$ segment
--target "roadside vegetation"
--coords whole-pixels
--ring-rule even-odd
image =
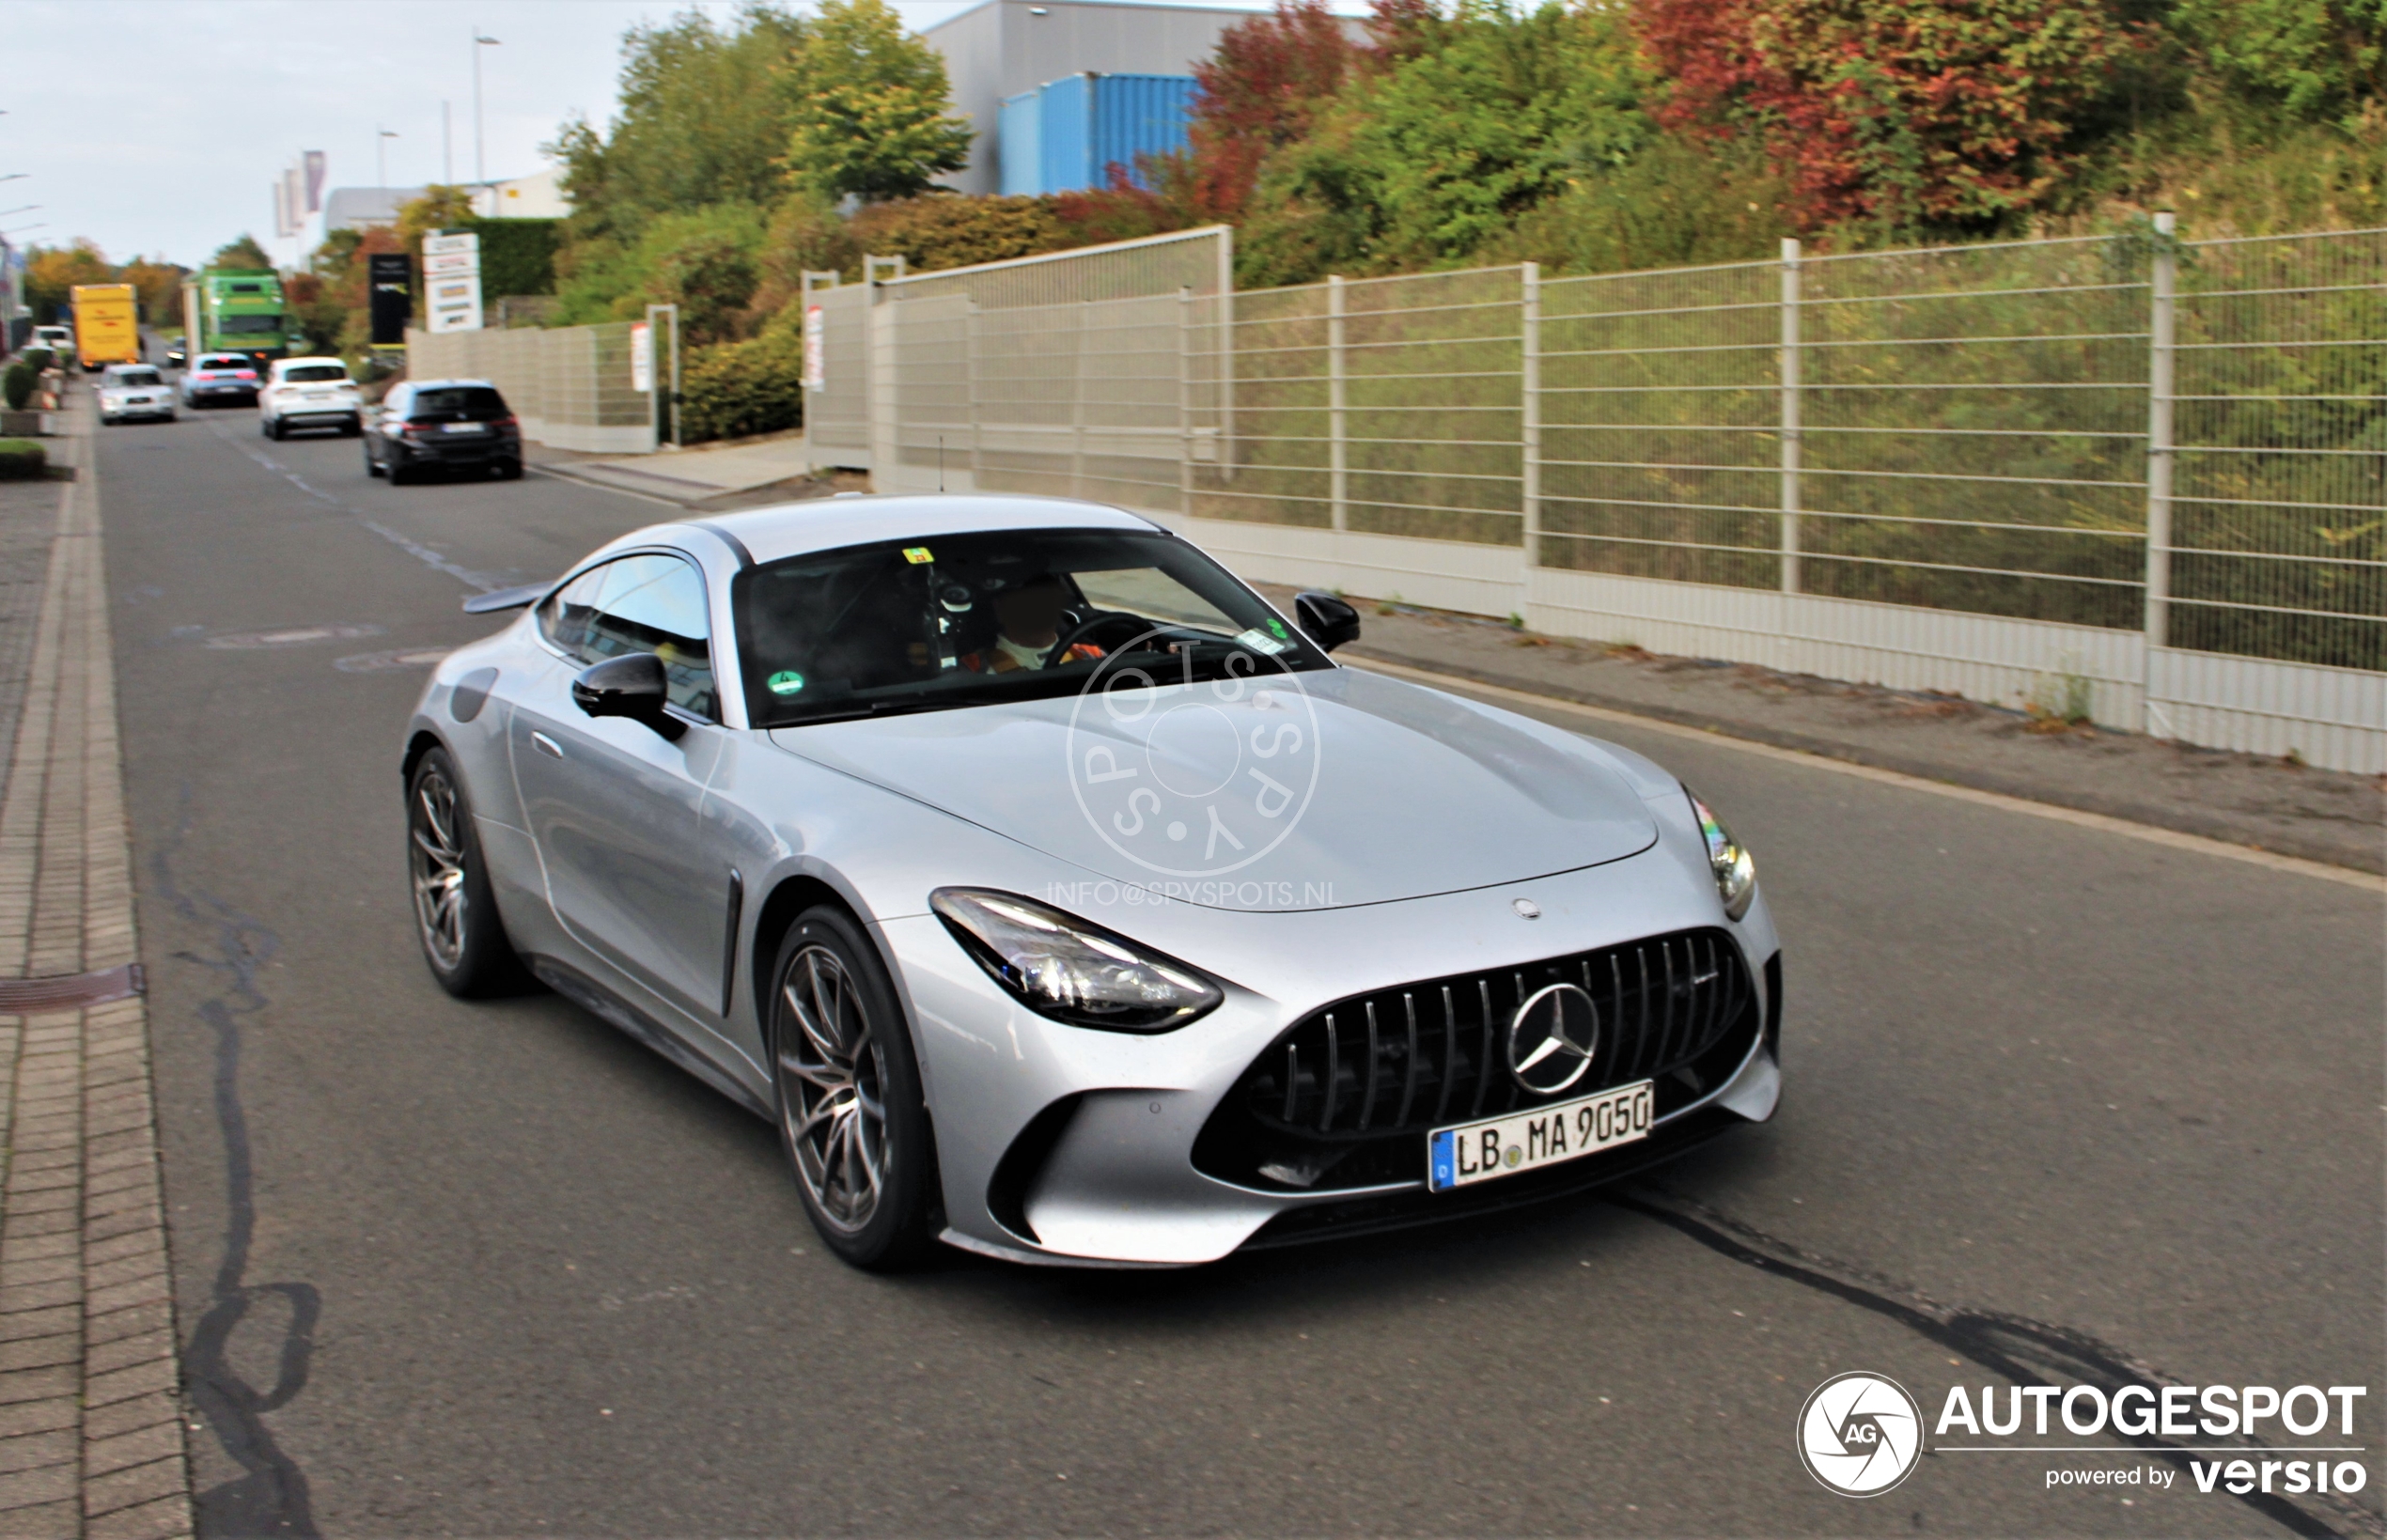
[[[649,303],[679,304],[691,354],[690,431],[732,433],[795,426],[802,403],[795,302],[807,269],[859,277],[865,254],[904,256],[912,272],[929,271],[1222,222],[1237,226],[1237,282],[1244,288],[1533,260],[1555,276],[1770,257],[1785,235],[1826,252],[2128,228],[2166,207],[2197,237],[2387,225],[2387,0],[1553,0],[1534,9],[1495,0],[1379,0],[1364,21],[1334,17],[1320,0],[1289,0],[1230,29],[1205,63],[1187,149],[1111,169],[1108,187],[1050,197],[961,196],[935,184],[966,161],[972,130],[952,116],[943,63],[881,0],[827,0],[814,10],[753,0],[725,21],[693,10],[624,36],[619,112],[608,127],[569,122],[554,141],[575,207],[491,294],[551,295],[519,309],[545,325],[638,319]],[[433,189],[395,232],[339,232],[292,282],[292,299],[318,345],[351,350],[362,338],[365,257],[465,222],[463,189]]]

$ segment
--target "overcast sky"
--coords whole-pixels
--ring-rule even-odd
[[[389,184],[414,185],[443,177],[441,102],[450,103],[454,177],[474,176],[472,40],[476,27],[500,43],[482,50],[486,170],[492,179],[524,175],[542,164],[538,149],[574,113],[603,123],[613,112],[620,37],[631,24],[695,8],[726,18],[726,0],[8,0],[0,105],[0,175],[27,174],[0,185],[0,211],[39,204],[31,212],[0,213],[0,227],[19,245],[91,238],[113,258],[160,255],[193,266],[245,230],[274,249],[272,181],[304,149],[327,152],[327,187],[374,185],[376,130],[386,128]],[[895,0],[914,30],[963,10],[975,0]]]

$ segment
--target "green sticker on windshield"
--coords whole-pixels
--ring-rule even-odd
[[[929,548],[924,547],[904,548],[902,552],[908,563],[915,565],[929,564],[933,560]]]
[[[1270,617],[1266,623],[1269,630],[1280,639],[1289,639],[1288,631],[1283,621],[1277,618]]]
[[[805,685],[804,676],[795,671],[780,671],[770,676],[766,682],[768,689],[776,695],[790,695],[802,692]]]

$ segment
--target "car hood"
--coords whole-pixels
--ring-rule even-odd
[[[1267,686],[1194,684],[1125,692],[1113,703],[1072,696],[773,730],[770,738],[785,750],[991,830],[1075,868],[1053,873],[1056,892],[1092,874],[1209,907],[1253,910],[1313,910],[1387,902],[1516,881],[1612,862],[1650,848],[1657,826],[1636,792],[1596,748],[1561,731],[1383,677],[1341,669],[1292,677]]]

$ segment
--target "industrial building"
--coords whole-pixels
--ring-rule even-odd
[[[943,182],[965,194],[1047,193],[1100,185],[1113,161],[1132,166],[1135,153],[1180,147],[1193,91],[1192,69],[1213,54],[1220,33],[1255,13],[1251,9],[1108,3],[1099,0],[986,0],[983,4],[924,30],[922,37],[944,57],[955,112],[976,130],[970,165]]]

